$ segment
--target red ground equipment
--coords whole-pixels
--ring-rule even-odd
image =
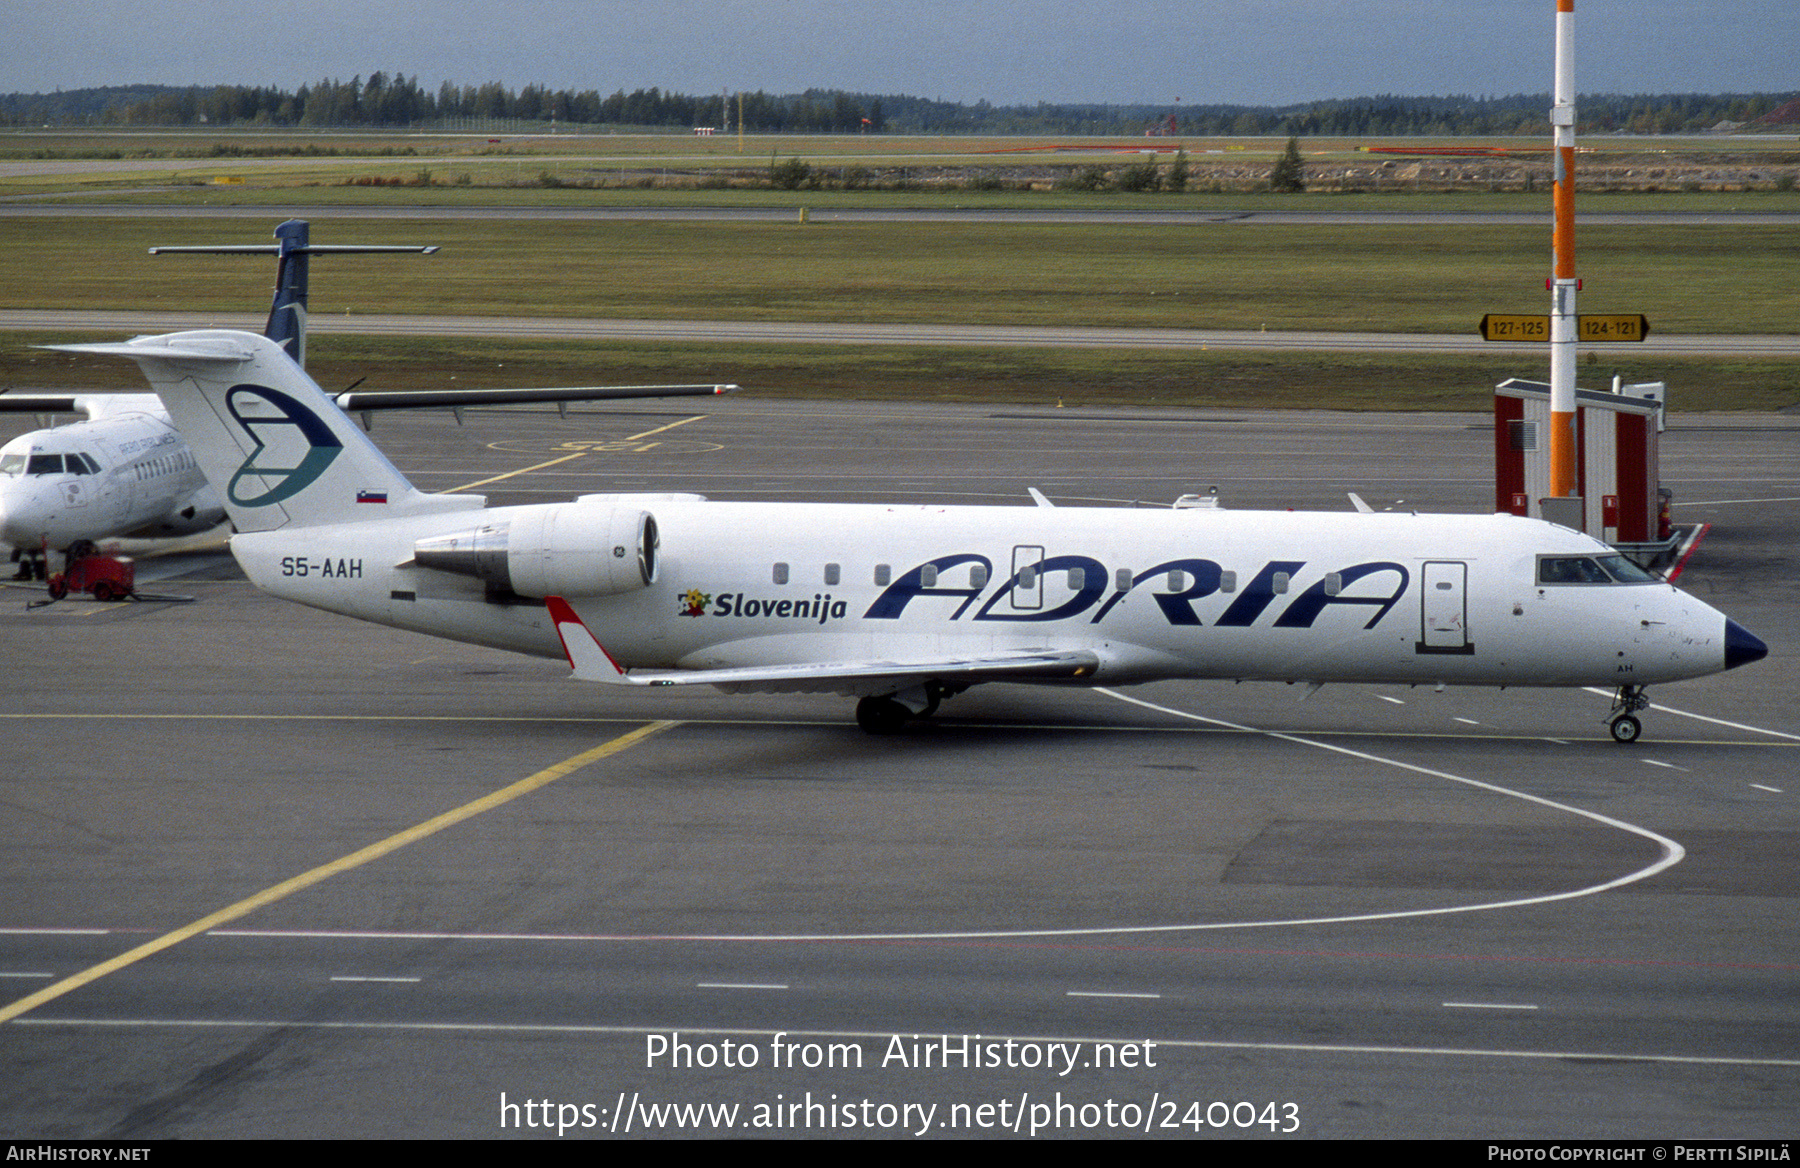
[[[90,541],[77,541],[68,551],[64,571],[51,576],[47,582],[50,599],[58,600],[72,592],[90,592],[96,600],[107,601],[125,598],[133,593],[135,588],[135,570],[131,559],[100,554]]]

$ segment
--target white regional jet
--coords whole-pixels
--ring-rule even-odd
[[[420,494],[280,348],[253,333],[196,331],[67,349],[135,358],[188,440],[239,531],[230,546],[252,582],[278,597],[379,623],[540,656],[567,656],[578,677],[614,685],[711,684],[732,690],[833,691],[858,696],[857,719],[869,732],[890,732],[974,684],[993,680],[1093,686],[1177,678],[1618,687],[1615,739],[1635,740],[1645,685],[1714,673],[1765,657],[1766,645],[1739,625],[1583,534],[1542,521],[1510,516],[1250,512],[1195,508],[962,507],[710,502],[695,494],[592,494],[566,503],[487,508],[478,496]]]
[[[82,422],[24,434],[0,446],[0,542],[12,547],[14,559],[28,561],[48,550],[62,552],[78,541],[99,542],[117,537],[167,538],[207,531],[224,521],[227,512],[160,402],[150,393],[16,394],[0,392],[0,412],[86,415]],[[311,245],[307,221],[289,220],[275,228],[276,244],[151,248],[151,253],[202,253],[277,256],[277,279],[265,335],[304,367],[309,258],[324,254],[435,253],[438,248],[403,245]],[[724,384],[339,393],[333,400],[341,408],[367,416],[377,410],[446,406],[456,409],[496,404],[586,401],[717,394],[736,388]]]

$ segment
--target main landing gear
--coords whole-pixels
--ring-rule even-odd
[[[40,550],[14,548],[11,554],[11,562],[18,565],[12,581],[45,581],[48,577],[46,552]]]
[[[1629,685],[1620,687],[1614,699],[1609,729],[1614,741],[1622,745],[1629,745],[1637,741],[1642,731],[1641,721],[1634,715],[1650,705],[1649,699],[1644,695],[1642,686]]]
[[[873,735],[892,735],[901,732],[910,720],[930,718],[936,712],[943,698],[962,691],[936,682],[927,682],[889,695],[865,697],[859,700],[856,709],[857,724],[866,732]]]

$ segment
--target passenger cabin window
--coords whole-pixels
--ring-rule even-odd
[[[876,586],[885,587],[891,582],[891,566],[883,563],[874,566],[873,581]]]
[[[773,583],[777,585],[784,585],[788,583],[789,577],[789,565],[784,562],[773,563],[772,576]]]
[[[1219,584],[1219,591],[1223,593],[1234,593],[1236,589],[1236,574],[1234,570],[1225,570],[1220,573]]]
[[[971,587],[978,589],[984,588],[988,581],[988,570],[986,565],[976,564],[971,566]]]
[[[928,588],[935,587],[937,583],[938,569],[935,564],[928,564],[921,567],[920,574],[921,586]]]
[[[834,586],[839,584],[841,571],[839,563],[827,563],[824,569],[824,583],[829,586]]]
[[[1288,593],[1291,577],[1290,573],[1284,572],[1276,572],[1272,578],[1272,590],[1274,594],[1281,595]]]
[[[1168,572],[1168,585],[1171,591],[1178,593],[1184,591],[1187,586],[1187,577],[1184,571],[1178,569]]]
[[[1120,568],[1115,570],[1114,590],[1123,593],[1131,590],[1133,579],[1133,572],[1128,568]]]

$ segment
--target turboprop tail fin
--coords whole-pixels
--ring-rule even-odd
[[[261,255],[277,255],[277,273],[273,299],[264,335],[282,347],[303,370],[306,364],[306,332],[309,286],[309,259],[312,255],[403,253],[435,254],[439,249],[434,245],[311,245],[309,222],[292,218],[278,225],[274,232],[277,244],[247,245],[161,246],[148,249],[151,255],[170,253]]]
[[[278,344],[253,333],[207,330],[137,338],[125,343],[58,346],[62,350],[127,357],[136,360],[191,447],[203,473],[224,500],[228,514],[240,532],[333,524],[428,512],[480,508],[485,502],[478,496],[421,494]]]

